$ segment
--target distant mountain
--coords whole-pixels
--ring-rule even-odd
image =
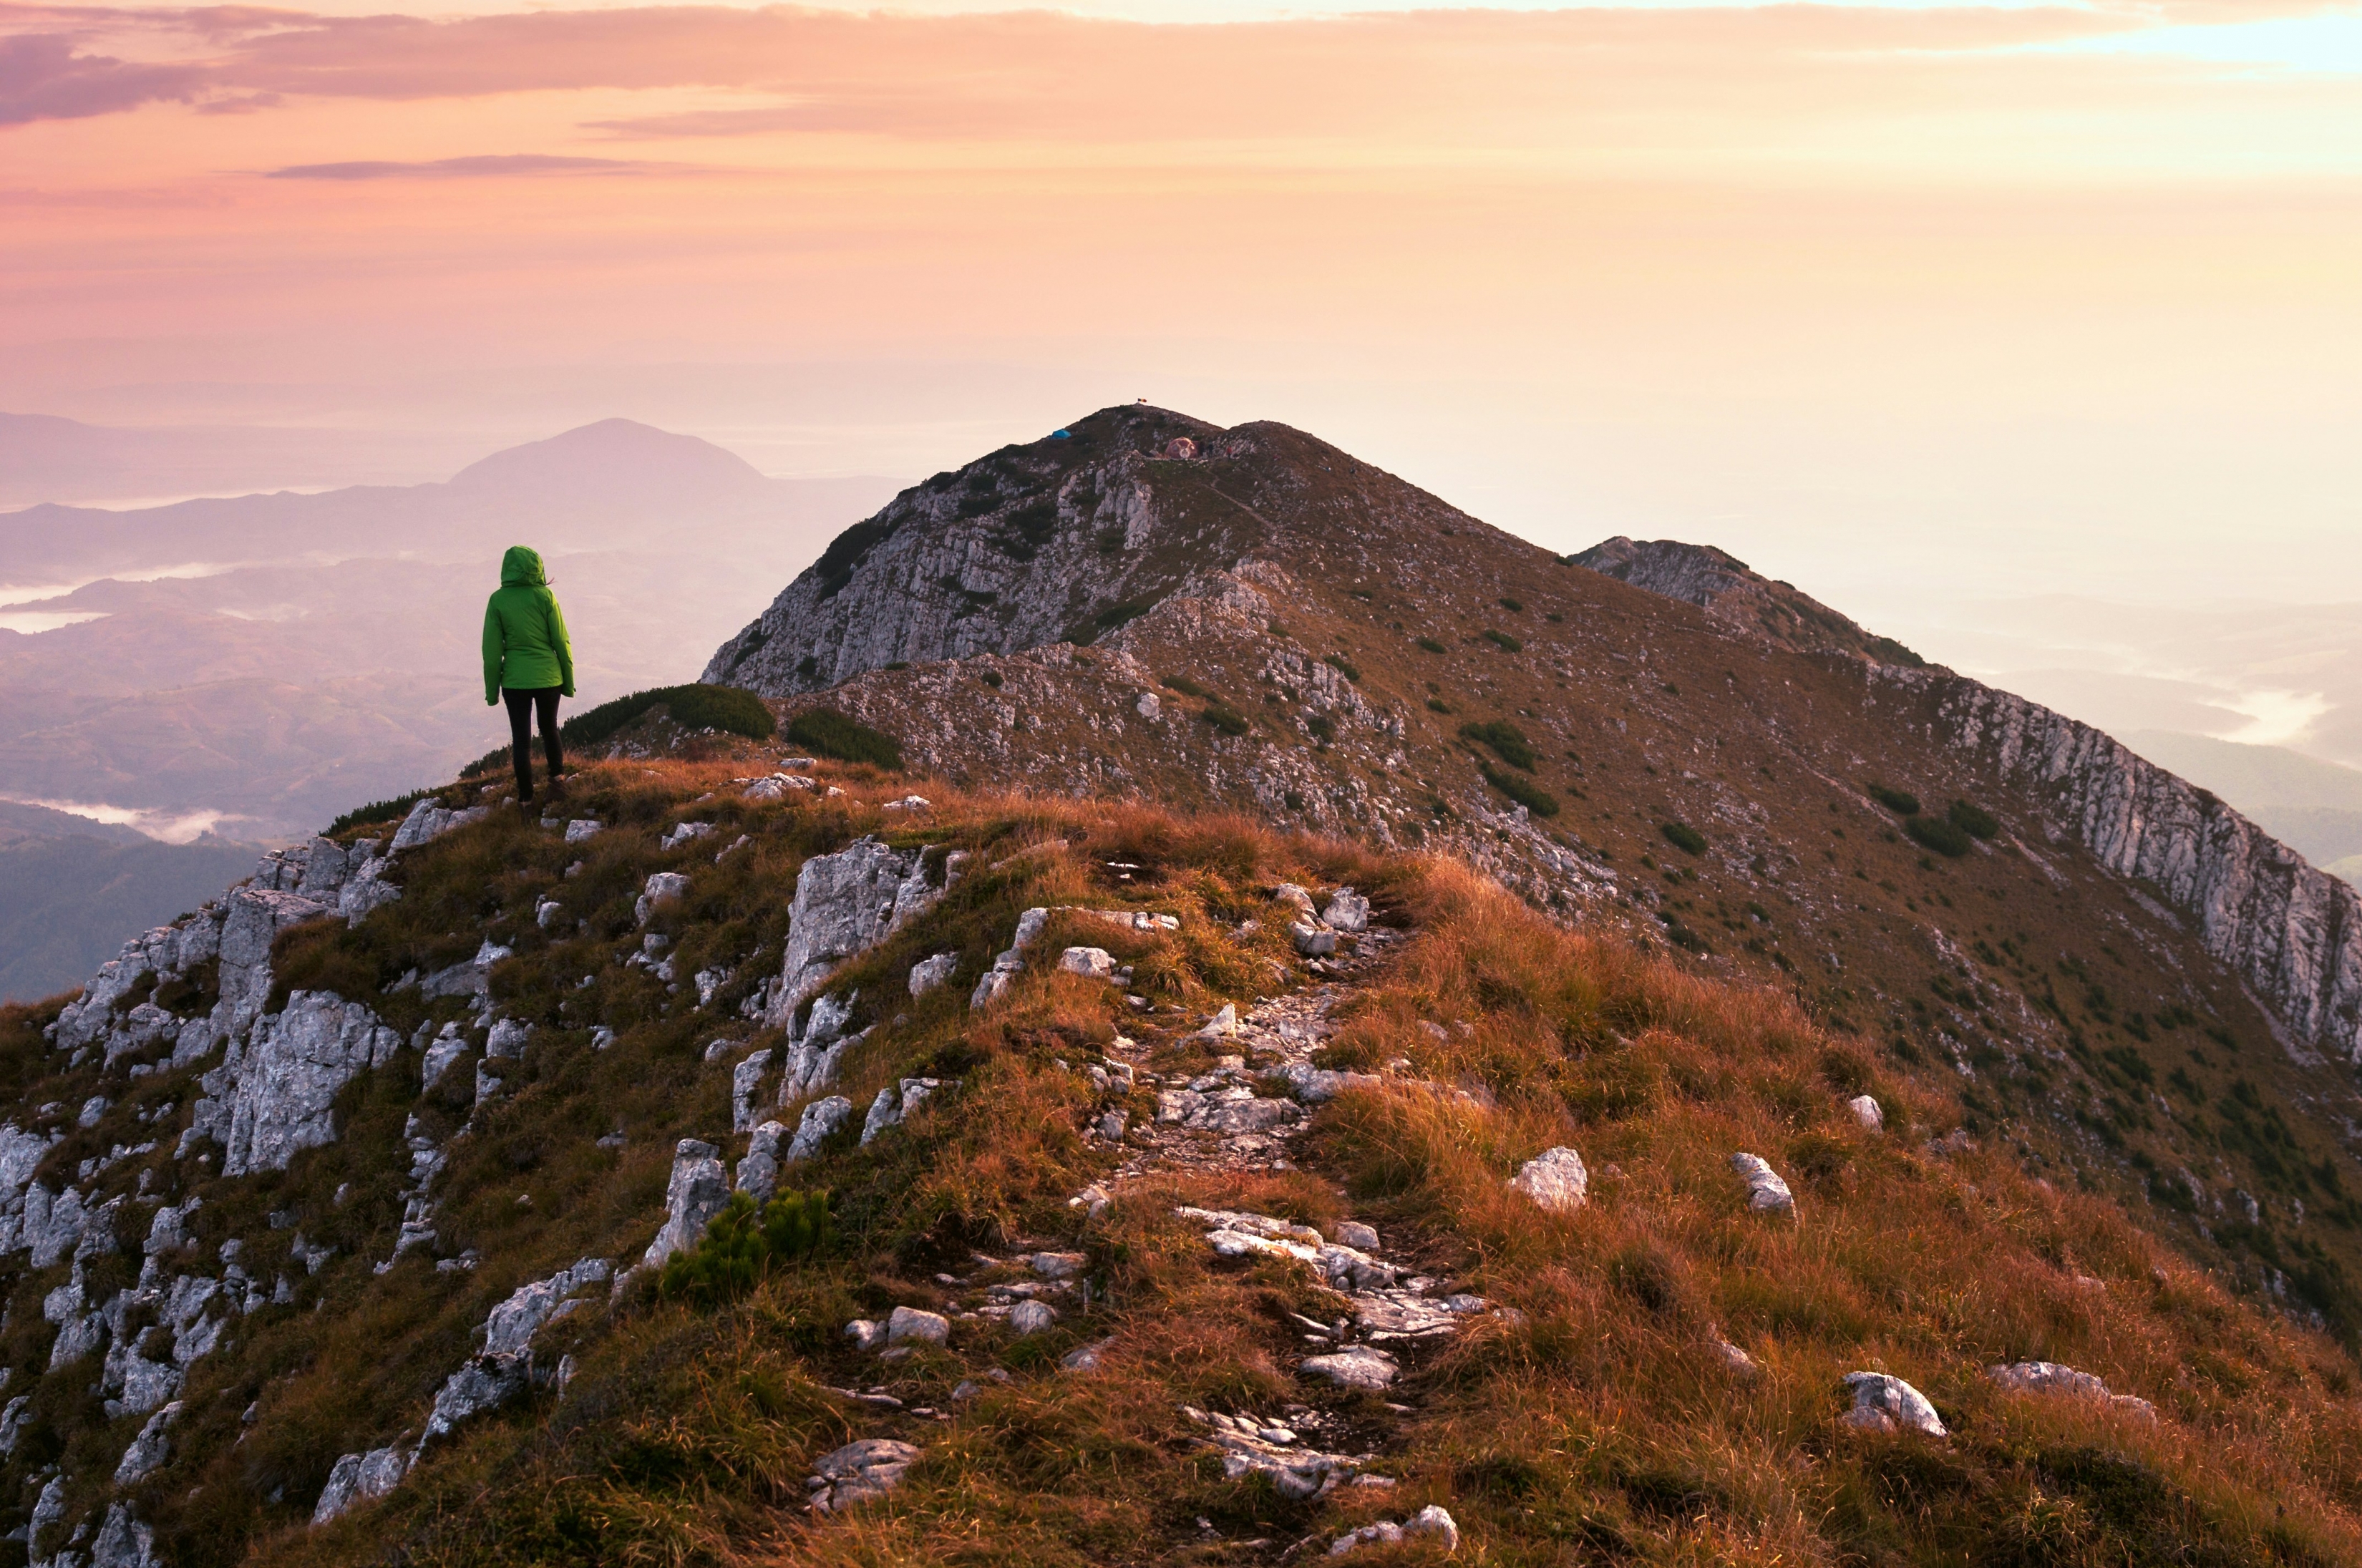
[[[344,485],[404,483],[449,470],[453,442],[449,436],[398,432],[242,426],[126,428],[98,426],[52,415],[0,413],[0,510],[42,502],[126,502],[140,498],[248,492],[289,487],[310,489]]]
[[[259,853],[258,846],[209,838],[188,845],[168,845],[83,821],[83,832],[0,840],[0,1002],[25,1002],[79,985],[130,935],[170,921],[218,895],[226,885],[251,873]],[[8,821],[12,809],[0,808],[0,824]]]

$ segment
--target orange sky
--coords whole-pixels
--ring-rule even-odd
[[[2362,564],[2352,411],[2362,386],[2362,19],[2356,7],[2243,0],[2006,6],[1624,6],[1297,16],[1252,3],[1108,2],[1059,12],[944,4],[898,13],[716,5],[343,17],[285,10],[0,6],[0,406],[121,423],[267,421],[452,429],[491,445],[614,413],[712,436],[774,470],[924,473],[1135,393],[1226,422],[1275,416],[1322,433],[1495,520],[1563,548],[1616,530],[1713,539],[1879,620],[1879,602],[1932,582],[2340,595]]]

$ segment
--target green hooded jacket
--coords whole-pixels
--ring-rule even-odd
[[[501,689],[529,690],[557,688],[563,696],[573,697],[575,687],[570,645],[561,611],[547,581],[542,559],[535,550],[522,546],[508,548],[502,565],[502,586],[488,598],[482,640],[487,705],[497,704]]]

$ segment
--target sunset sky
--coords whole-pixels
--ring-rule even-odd
[[[391,14],[339,0],[333,9],[0,6],[0,407],[117,424],[295,424],[445,432],[467,454],[613,414],[711,436],[775,472],[926,473],[1136,394],[1224,423],[1274,417],[1314,430],[1494,521],[1562,549],[1616,532],[1712,540],[1887,625],[1939,591],[2353,597],[2362,460],[2362,6],[2222,0],[2128,4],[1492,6],[1106,0],[1054,7],[543,6]]]

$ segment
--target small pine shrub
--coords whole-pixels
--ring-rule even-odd
[[[1440,655],[1447,653],[1448,649],[1445,645],[1432,636],[1422,635],[1415,639],[1415,646],[1430,654]]]
[[[1219,732],[1231,736],[1241,736],[1249,733],[1251,727],[1250,721],[1236,710],[1216,701],[1202,710],[1200,716]]]
[[[978,676],[979,680],[984,684],[996,690],[1001,689],[1005,683],[1003,676],[997,670],[986,670]]]
[[[1968,854],[1973,844],[1970,834],[1949,819],[1914,814],[1905,817],[1903,829],[1913,839],[1927,848],[1950,857],[1959,857]]]
[[[1865,786],[1867,793],[1876,801],[1900,816],[1909,817],[1920,812],[1921,804],[1915,796],[1906,791],[1889,788],[1872,781]]]
[[[1456,712],[1453,708],[1439,697],[1429,697],[1426,701],[1426,706],[1431,711],[1440,714],[1449,714]]]
[[[1333,743],[1335,735],[1335,727],[1333,722],[1327,715],[1317,713],[1307,714],[1305,721],[1308,729],[1314,737],[1322,744]]]
[[[1167,689],[1201,701],[1218,701],[1218,694],[1200,683],[1183,675],[1168,674],[1160,678],[1162,682]]]
[[[1482,637],[1507,652],[1515,653],[1521,651],[1522,644],[1519,639],[1505,632],[1489,628],[1482,633]]]
[[[784,738],[822,756],[846,762],[869,763],[893,771],[903,766],[899,743],[892,737],[833,710],[823,708],[803,712],[789,723]]]
[[[1488,747],[1508,764],[1528,772],[1535,771],[1538,756],[1520,730],[1507,720],[1496,720],[1480,723],[1464,723],[1458,732],[1463,740]]]
[[[1691,856],[1702,855],[1707,846],[1707,841],[1701,833],[1683,823],[1672,822],[1661,825],[1661,833],[1667,841]]]
[[[1358,684],[1362,681],[1362,671],[1341,653],[1331,653],[1323,661],[1344,674],[1351,682]]]
[[[1955,800],[1947,814],[1950,823],[1973,838],[1988,840],[1994,838],[2000,832],[2001,824],[1992,815],[1965,800]]]
[[[646,690],[598,705],[563,723],[560,736],[568,747],[589,746],[605,740],[654,708],[662,707],[674,721],[689,730],[715,729],[757,740],[770,739],[777,723],[759,697],[745,689],[692,682],[688,685]]]
[[[694,1248],[676,1254],[663,1265],[656,1286],[660,1298],[710,1309],[745,1294],[775,1270],[825,1249],[831,1238],[828,1195],[822,1191],[790,1191],[778,1195],[759,1209],[745,1192],[734,1194]]]
[[[392,799],[371,802],[346,812],[336,819],[326,831],[326,835],[332,837],[349,828],[399,820],[406,816],[412,806],[433,791],[420,789]],[[493,756],[505,759],[507,753],[505,748]]]
[[[1480,770],[1487,782],[1537,816],[1551,817],[1559,813],[1560,804],[1554,797],[1533,783],[1515,774],[1500,772],[1486,762],[1480,762]]]
[[[1503,597],[1496,602],[1503,608],[1512,613],[1522,613],[1525,607],[1522,602],[1510,597]]]

